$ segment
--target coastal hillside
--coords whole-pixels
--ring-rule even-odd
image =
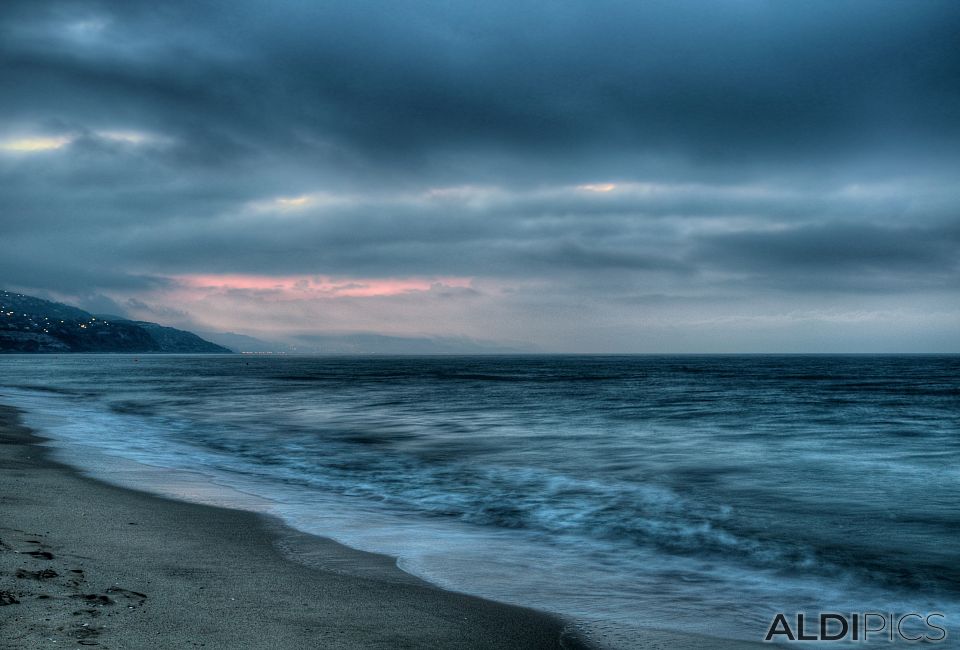
[[[79,352],[124,353],[231,353],[229,349],[207,341],[192,333],[148,322],[99,318],[81,309],[17,293],[0,291],[0,353],[70,353]]]

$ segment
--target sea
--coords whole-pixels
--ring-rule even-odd
[[[631,648],[650,629],[761,642],[777,614],[806,613],[809,621],[824,612],[930,615],[949,637],[931,647],[957,647],[960,633],[960,355],[427,356],[0,356],[0,401],[25,409],[27,423],[49,438],[59,457],[96,477],[191,500],[249,507],[275,515],[291,527],[354,547],[396,557],[399,568],[448,589],[555,612],[575,621],[587,637],[609,648]],[[939,636],[912,616],[902,629]],[[844,641],[802,647],[845,647]],[[876,647],[891,647],[883,632]]]

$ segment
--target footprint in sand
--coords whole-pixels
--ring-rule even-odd
[[[40,571],[31,571],[23,569],[17,569],[15,576],[18,578],[24,578],[38,580],[44,580],[58,577],[59,574],[51,569],[44,569]]]
[[[71,587],[78,588],[85,580],[85,575],[83,569],[71,569],[68,571],[69,575],[67,577],[69,578],[68,583]]]
[[[70,596],[70,598],[81,599],[96,605],[111,605],[115,603],[109,596],[101,594],[79,594]]]
[[[51,560],[55,557],[53,554],[47,551],[37,550],[33,551],[29,551],[27,554],[36,558]]]
[[[147,595],[136,591],[128,590],[118,586],[107,588],[107,593],[115,597],[120,597],[129,600],[135,600],[137,605],[144,605]]]
[[[147,595],[142,593],[130,590],[118,586],[114,586],[107,589],[105,594],[78,594],[69,597],[84,600],[94,605],[102,606],[105,605],[112,605],[120,601],[126,601],[129,607],[134,607],[129,602],[134,600],[136,605],[143,605],[147,599]]]

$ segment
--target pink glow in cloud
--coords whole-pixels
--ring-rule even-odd
[[[326,276],[266,276],[235,274],[191,274],[172,277],[182,289],[217,292],[226,291],[244,291],[273,293],[280,299],[298,300],[314,298],[363,297],[380,297],[428,291],[437,286],[463,288],[471,286],[472,278],[459,277],[405,278],[337,278]]]

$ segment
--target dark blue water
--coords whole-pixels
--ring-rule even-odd
[[[63,446],[89,446],[150,465],[199,471],[214,481],[271,499],[275,511],[297,527],[400,557],[401,566],[451,588],[564,612],[626,639],[634,625],[689,630],[759,640],[775,611],[941,611],[958,623],[960,595],[960,356],[739,356],[342,358],[338,357],[0,357],[0,400],[24,405]]]

